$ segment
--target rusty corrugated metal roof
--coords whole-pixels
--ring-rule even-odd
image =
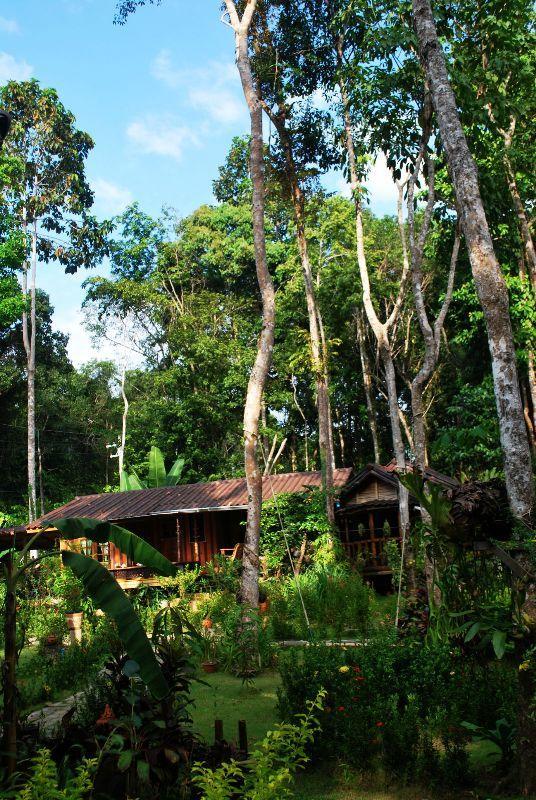
[[[191,513],[197,510],[228,510],[245,508],[247,504],[247,491],[245,478],[240,478],[201,483],[115,493],[100,494],[78,497],[65,505],[47,514],[32,524],[31,528],[37,528],[56,519],[67,517],[87,517],[108,521],[117,521],[177,512]],[[268,499],[274,494],[301,492],[307,486],[315,487],[321,485],[321,472],[297,472],[296,473],[276,474],[268,478],[263,478],[263,498]],[[352,472],[351,467],[334,470],[334,484],[339,489],[346,484]]]
[[[427,466],[425,470],[424,477],[434,483],[436,483],[450,487],[454,487],[459,485],[459,481],[455,478],[446,475],[432,468]],[[395,458],[386,465],[379,467],[379,465],[371,465],[377,467],[378,467],[388,473],[396,473],[398,469]],[[408,472],[413,472],[415,466],[411,463],[407,461],[406,468]]]

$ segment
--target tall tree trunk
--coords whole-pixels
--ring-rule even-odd
[[[400,421],[395,369],[390,346],[387,342],[380,343],[380,353],[384,368],[386,380],[390,421],[395,458],[398,472],[403,476],[406,471],[406,457]],[[410,521],[409,514],[409,495],[407,489],[399,482],[398,492],[399,496],[399,509],[401,532],[409,544]],[[409,578],[410,588],[414,588],[414,571],[413,554],[409,545],[407,552],[408,557],[407,566]]]
[[[329,436],[329,445],[328,452],[331,458],[331,467],[334,472],[336,467],[335,452],[333,433],[333,421],[331,403],[329,392],[329,372],[328,368],[329,360],[329,355],[321,311],[318,302],[316,304],[317,316],[322,348],[322,355],[323,375],[328,397],[328,415],[327,428]]]
[[[366,348],[362,318],[362,313],[359,309],[356,313],[356,331],[363,377],[364,390],[368,415],[369,427],[371,435],[374,452],[374,457],[375,463],[379,464],[381,456],[380,453],[375,404],[372,391],[372,374]]]
[[[515,117],[512,117],[509,129],[501,132],[504,141],[505,151],[503,158],[508,185],[515,211],[518,219],[519,227],[530,278],[530,285],[533,293],[536,297],[536,250],[524,204],[518,189],[514,167],[508,154],[511,147],[516,124]],[[536,372],[534,366],[534,350],[529,345],[527,354],[528,368],[528,380],[532,405],[532,430],[536,429]]]
[[[41,446],[40,433],[37,429],[37,445],[38,467],[39,492],[40,498],[40,515],[41,517],[45,515],[45,498],[44,487],[43,472],[42,453]]]
[[[27,464],[29,521],[33,522],[37,515],[36,462],[35,394],[36,346],[36,280],[37,258],[37,232],[35,221],[32,226],[31,239],[31,252],[29,270],[30,274],[29,297],[28,299],[28,267],[26,263],[23,273],[23,292],[27,302],[29,298],[30,312],[28,319],[28,310],[26,306],[22,316],[23,342],[26,356],[27,378]],[[23,210],[23,227],[26,232],[26,211]]]
[[[249,55],[248,34],[253,15],[256,9],[256,0],[248,0],[240,20],[234,0],[226,0],[226,7],[236,38],[236,59],[245,98],[249,109],[251,129],[251,155],[250,166],[253,191],[253,206],[252,210],[254,245],[257,277],[262,300],[262,329],[259,337],[257,354],[248,385],[244,413],[244,447],[245,467],[248,496],[247,522],[244,546],[241,591],[242,602],[249,607],[257,607],[259,598],[259,543],[262,500],[262,471],[259,465],[257,452],[259,424],[263,394],[271,363],[274,340],[275,318],[275,296],[273,284],[267,264],[265,234],[265,194],[262,108],[254,83]]]
[[[297,396],[297,382],[294,375],[291,380],[294,402],[304,424],[304,443],[305,465],[305,471],[309,471],[309,459],[308,436],[308,423],[304,412],[299,403]],[[293,466],[293,471],[297,471],[296,470]]]
[[[515,359],[515,349],[510,319],[507,287],[496,258],[479,189],[476,166],[468,147],[447,72],[445,57],[440,44],[429,0],[412,0],[414,22],[422,65],[429,84],[443,145],[449,166],[460,215],[461,224],[467,245],[475,285],[486,323],[491,359],[506,482],[511,509],[514,515],[529,520],[533,506],[534,496],[530,451],[525,427]]]
[[[524,204],[519,191],[515,174],[515,169],[510,157],[509,152],[511,148],[516,124],[516,119],[512,116],[509,129],[500,131],[503,138],[505,150],[503,159],[507,181],[514,208],[518,219],[519,227],[530,275],[531,285],[534,291],[536,291],[536,250]]]
[[[533,428],[536,432],[536,373],[534,353],[532,349],[529,349],[528,354],[528,380],[532,406],[532,420]]]
[[[323,486],[326,496],[326,510],[329,521],[333,526],[335,521],[333,489],[334,485],[333,471],[334,467],[333,442],[331,427],[331,414],[328,381],[328,374],[325,347],[322,340],[322,323],[315,290],[305,227],[305,198],[300,187],[292,149],[292,143],[283,114],[275,114],[265,103],[264,107],[277,130],[285,157],[287,176],[295,218],[298,247],[304,282],[309,325],[312,366],[316,386],[319,438],[319,449]]]
[[[389,333],[398,318],[402,306],[409,267],[408,258],[404,259],[399,291],[392,312],[383,324],[378,317],[372,301],[370,282],[364,244],[364,233],[359,181],[349,106],[349,101],[346,86],[341,76],[339,82],[344,111],[345,141],[349,170],[350,184],[355,207],[357,257],[363,293],[363,303],[368,322],[377,340],[384,369],[386,382],[393,448],[398,471],[403,475],[406,470],[406,460],[400,422],[396,378]],[[409,497],[407,489],[399,482],[399,508],[401,535],[409,543],[410,529],[409,506]],[[408,548],[408,570],[410,589],[414,584],[411,548]],[[342,62],[342,41],[338,45],[339,67]],[[401,213],[402,189],[399,186],[399,217]]]
[[[121,376],[121,394],[123,401],[123,405],[122,424],[120,445],[118,449],[118,465],[119,477],[120,483],[124,470],[124,461],[126,442],[126,437],[127,421],[129,409],[129,402],[127,397],[125,388],[126,378],[126,366],[123,366]]]
[[[424,392],[435,370],[439,357],[442,331],[453,293],[455,272],[460,243],[458,232],[456,233],[451,257],[448,280],[445,297],[438,315],[432,325],[429,320],[425,305],[422,289],[422,281],[421,258],[415,254],[412,259],[412,278],[415,306],[425,346],[424,358],[421,366],[411,383],[411,396],[413,423],[414,450],[416,463],[423,473],[427,464],[427,446],[423,397]]]

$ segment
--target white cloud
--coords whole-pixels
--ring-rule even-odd
[[[74,366],[78,368],[92,360],[105,361],[111,361],[119,365],[125,365],[129,368],[141,367],[144,363],[141,354],[132,346],[136,339],[129,339],[127,333],[119,328],[110,330],[110,338],[94,338],[88,328],[87,314],[81,309],[58,312],[54,313],[54,322],[55,328],[68,335],[69,339],[67,347],[68,355]]]
[[[226,124],[230,124],[235,122],[241,118],[245,113],[244,104],[239,98],[233,95],[230,91],[219,88],[199,88],[193,89],[189,92],[189,97],[192,107],[205,112],[216,121]]]
[[[130,123],[127,128],[127,136],[138,148],[141,152],[145,153],[171,157],[178,161],[182,159],[185,145],[192,144],[198,146],[199,142],[195,133],[189,127],[176,123],[171,117],[162,117],[155,115],[147,115],[144,119]]]
[[[212,119],[223,124],[232,124],[238,121],[245,115],[246,111],[240,88],[238,75],[235,65],[227,62],[209,62],[206,67],[195,69],[176,69],[173,65],[169,50],[162,50],[156,57],[151,66],[151,75],[173,89],[184,89],[186,101],[192,108],[203,111]]]
[[[29,80],[33,72],[33,67],[24,60],[17,60],[11,55],[5,52],[0,52],[0,84],[3,84],[10,80],[21,81]]]
[[[392,213],[396,210],[397,198],[397,189],[391,172],[387,165],[386,157],[383,153],[378,156],[368,175],[365,185],[369,193],[370,204],[373,210],[377,213]]]
[[[7,18],[0,16],[0,31],[10,34],[15,34],[20,32],[19,26],[16,20]]]
[[[128,189],[124,188],[102,178],[98,178],[91,182],[95,195],[95,201],[99,209],[102,214],[108,216],[120,214],[127,206],[133,202],[133,195]]]
[[[94,359],[107,360],[112,357],[112,351],[108,352],[103,349],[94,347],[90,335],[84,325],[84,314],[80,309],[74,310],[56,311],[54,314],[54,322],[55,328],[68,335],[69,339],[67,347],[68,355],[75,366],[78,367],[87,362]]]
[[[172,88],[176,88],[184,79],[184,71],[176,70],[173,68],[169,51],[164,49],[155,58],[151,66],[151,73],[156,79],[161,81]]]

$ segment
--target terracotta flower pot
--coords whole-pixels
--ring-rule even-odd
[[[201,667],[204,672],[208,674],[215,673],[218,669],[218,663],[215,661],[201,661]]]
[[[258,607],[261,614],[264,614],[268,612],[270,603],[268,599],[262,601],[260,601]]]

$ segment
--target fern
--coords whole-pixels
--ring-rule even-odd
[[[96,767],[96,760],[85,760],[78,768],[75,775],[67,782],[64,788],[59,788],[57,769],[48,749],[40,749],[33,761],[32,768],[27,784],[16,794],[16,800],[84,800],[92,790],[92,776]]]

